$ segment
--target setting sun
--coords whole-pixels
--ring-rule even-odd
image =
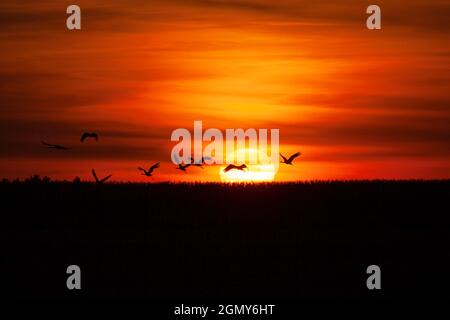
[[[232,154],[228,156],[234,157],[235,155],[237,159],[245,159],[247,170],[231,170],[227,172],[223,171],[227,166],[221,166],[219,172],[221,181],[229,183],[232,182],[269,182],[274,181],[276,171],[276,167],[269,157],[259,150],[253,149],[239,149],[236,153],[236,155]]]

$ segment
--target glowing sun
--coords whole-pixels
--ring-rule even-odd
[[[226,165],[220,167],[220,178],[222,182],[267,182],[274,181],[275,175],[276,173],[275,166],[268,158],[265,154],[255,149],[239,149],[236,153],[237,159],[246,159],[245,163],[248,168],[246,171],[236,170],[236,169],[224,172]],[[253,164],[249,164],[248,159],[252,158],[259,159],[259,162]],[[232,158],[235,155],[231,154]],[[266,159],[262,162],[261,159]],[[237,163],[238,165],[243,164],[241,163]]]

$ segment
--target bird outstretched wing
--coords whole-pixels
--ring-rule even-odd
[[[92,174],[96,181],[97,182],[99,182],[99,180],[94,169],[92,169]]]
[[[84,142],[85,140],[89,135],[88,133],[83,133],[80,139],[81,142]]]
[[[99,181],[102,183],[106,182],[112,175],[111,173],[110,175],[109,175],[105,177],[101,180]]]
[[[302,154],[299,152],[298,152],[294,154],[288,159],[288,162],[291,162],[296,158]]]
[[[144,168],[140,167],[139,167],[136,169],[143,171],[145,174],[146,172],[146,170]]]
[[[286,157],[284,157],[280,152],[280,156],[283,158],[284,162],[287,162],[288,161]]]
[[[88,138],[95,138],[97,142],[98,140],[98,135],[99,134],[95,133],[84,132],[81,137],[80,140],[82,142],[83,142]]]
[[[55,144],[51,144],[44,142],[46,141],[41,141],[42,144],[50,148],[60,150],[68,150],[71,148],[64,146]]]
[[[149,168],[149,172],[152,173],[155,169],[160,167],[160,162],[159,162],[155,164]]]

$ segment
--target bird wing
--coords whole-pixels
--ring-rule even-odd
[[[100,182],[102,183],[108,180],[112,175],[112,174],[109,175],[103,178]]]
[[[92,169],[92,174],[96,181],[97,182],[99,182],[99,180],[94,169]]]
[[[287,162],[288,161],[286,157],[284,157],[280,152],[280,156],[283,158],[284,162]]]
[[[139,167],[136,169],[143,171],[145,174],[146,172],[146,170],[144,168],[140,167]]]
[[[84,132],[81,137],[80,140],[82,142],[83,142],[88,138],[95,138],[97,142],[98,140],[98,134],[96,133],[92,133]]]
[[[160,167],[160,162],[159,162],[155,164],[149,168],[149,171],[150,173],[154,171],[155,169]]]
[[[46,146],[52,146],[52,145],[45,142],[46,141],[41,141],[42,144]]]
[[[83,133],[80,139],[81,142],[84,142],[87,137],[88,137],[88,133]]]
[[[288,162],[290,162],[296,158],[297,157],[301,155],[301,154],[302,153],[298,152],[294,154],[288,159]]]

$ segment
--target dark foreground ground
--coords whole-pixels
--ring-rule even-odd
[[[103,299],[115,298],[186,302],[233,301],[250,302],[261,301],[268,302],[310,299],[333,299],[450,298],[450,181],[374,182],[327,182],[298,184],[229,186],[217,184],[199,185],[143,184],[108,184],[100,187],[92,184],[52,183],[0,183],[2,251],[2,294],[12,298]],[[80,265],[82,272],[82,291],[69,291],[66,287],[66,267],[73,264]],[[380,265],[382,274],[380,291],[369,291],[366,286],[366,267],[373,264]]]

